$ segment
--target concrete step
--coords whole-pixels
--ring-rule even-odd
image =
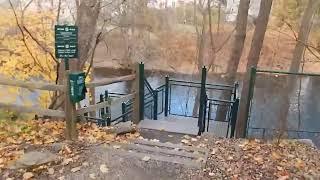
[[[142,160],[145,156],[151,159],[150,160],[166,162],[170,163],[179,164],[188,167],[195,168],[199,168],[204,167],[208,156],[208,150],[204,148],[200,148],[188,146],[184,146],[179,144],[165,143],[151,141],[143,140],[136,140],[128,144],[120,143],[115,143],[109,147],[114,149],[114,145],[118,146],[117,152],[123,155],[135,157]]]

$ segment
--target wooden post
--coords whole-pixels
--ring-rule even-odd
[[[74,105],[71,101],[70,94],[70,85],[69,78],[70,70],[66,70],[65,77],[65,99],[65,103],[66,127],[65,135],[67,140],[75,140],[77,139],[77,135],[76,122],[77,116],[75,104]]]
[[[142,119],[143,121],[144,112],[143,107],[144,109],[144,76],[144,64],[142,63],[136,65],[136,79],[134,83],[135,88],[135,96],[133,106],[133,122],[134,124],[138,124]]]

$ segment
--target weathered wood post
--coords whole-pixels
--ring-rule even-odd
[[[66,127],[66,133],[65,131],[66,139],[69,140],[76,140],[78,136],[77,134],[76,123],[77,117],[75,104],[71,102],[70,88],[70,84],[69,77],[70,71],[71,70],[67,69],[65,75],[65,103]],[[68,65],[65,67],[68,68]]]
[[[205,65],[202,69],[201,78],[200,96],[199,112],[198,123],[199,128],[198,135],[201,135],[202,132],[204,132],[204,126],[205,114],[204,107],[205,109],[206,88],[206,77],[207,71],[206,73],[206,69]]]
[[[136,71],[136,79],[134,84],[135,88],[134,87],[135,92],[135,96],[133,106],[133,122],[134,124],[138,124],[140,121],[144,119],[144,65],[141,61],[141,63],[137,64]]]

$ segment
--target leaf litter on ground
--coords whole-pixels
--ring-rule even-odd
[[[7,170],[9,164],[23,155],[27,149],[49,150],[52,144],[57,143],[65,144],[61,148],[58,153],[62,158],[60,164],[63,166],[69,166],[74,163],[78,163],[80,151],[84,149],[83,147],[102,143],[118,142],[125,143],[130,139],[135,139],[139,137],[140,133],[130,133],[118,136],[107,130],[113,127],[104,127],[106,128],[99,127],[94,123],[81,123],[77,124],[77,128],[79,136],[78,140],[76,144],[66,141],[64,137],[65,125],[65,121],[59,120],[39,119],[41,120],[15,120],[17,121],[5,120],[0,122],[0,174]],[[18,179],[23,178],[23,173],[17,171],[16,173],[4,176],[0,175],[0,179],[3,178],[10,178],[11,176],[18,177]],[[50,175],[55,172],[53,168],[47,167],[45,173]],[[38,172],[31,172],[36,176]],[[41,168],[36,168],[39,173]],[[63,172],[62,169],[56,171]],[[79,170],[77,169],[72,169],[72,171]],[[24,176],[30,175],[29,173]]]

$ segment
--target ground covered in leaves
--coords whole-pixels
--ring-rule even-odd
[[[314,147],[300,142],[296,140],[265,141],[255,139],[251,140],[243,139],[223,139],[211,137],[204,138],[202,140],[211,152],[205,168],[201,172],[203,178],[214,179],[277,179],[281,180],[290,179],[320,179],[320,151]]]
[[[110,128],[106,127],[102,128],[97,126],[96,124],[86,123],[78,124],[77,126],[79,137],[77,142],[72,142],[66,141],[64,137],[65,125],[64,121],[40,120],[29,120],[25,121],[0,121],[0,179],[6,179],[11,180],[15,178],[18,179],[30,179],[35,178],[42,174],[46,174],[48,175],[58,173],[57,170],[52,169],[53,166],[59,169],[61,175],[66,170],[77,171],[78,167],[83,163],[88,166],[88,162],[85,162],[85,157],[81,156],[86,150],[89,147],[104,143],[119,142],[126,142],[127,140],[134,139],[140,135],[137,133],[131,133],[120,136],[110,133]],[[10,167],[12,163],[24,154],[31,151],[48,152],[52,154],[56,154],[59,156],[59,160],[53,163],[41,165],[41,166],[34,168],[19,169],[11,170]]]
[[[320,179],[320,152],[316,147],[293,140],[270,141],[239,139],[231,139],[219,138],[208,135],[200,137],[194,137],[186,135],[176,134],[169,134],[164,131],[133,133],[117,136],[109,131],[109,128],[102,128],[98,127],[94,124],[78,124],[79,140],[76,142],[69,142],[64,139],[64,121],[38,120],[40,121],[31,120],[29,121],[0,121],[0,179],[12,180],[13,179],[58,179],[62,180],[77,174],[82,173],[86,174],[87,179],[102,179],[117,169],[110,168],[114,162],[105,162],[103,157],[98,163],[91,155],[95,153],[99,160],[99,155],[106,152],[99,152],[98,148],[110,143],[117,142],[125,143],[137,138],[148,138],[154,141],[178,143],[188,146],[194,146],[208,149],[210,153],[205,166],[200,169],[185,170],[181,174],[181,179],[277,179],[281,180],[290,179]],[[59,157],[57,161],[35,167],[27,168],[10,169],[10,165],[17,159],[26,154],[33,151],[42,152],[48,152]],[[144,172],[143,169],[157,163],[151,160],[140,160],[141,172],[138,174],[142,177],[151,172]],[[136,172],[135,166],[121,167],[125,163],[118,161],[120,169],[130,171],[127,167],[132,167],[131,172]],[[174,164],[167,164],[166,167],[171,170],[175,168]],[[89,173],[88,167],[92,167]],[[135,159],[134,162],[139,161]]]

